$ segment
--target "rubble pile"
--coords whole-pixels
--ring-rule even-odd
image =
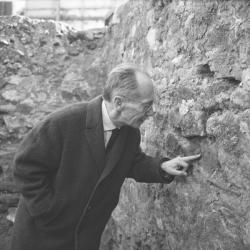
[[[13,182],[11,166],[14,153],[18,143],[23,137],[38,121],[42,119],[51,112],[70,103],[87,100],[101,92],[101,87],[103,83],[103,78],[106,74],[105,69],[97,63],[100,53],[100,49],[103,45],[103,36],[106,30],[100,30],[79,32],[65,25],[53,21],[33,20],[22,16],[0,17],[0,124],[0,229],[0,249],[7,249],[8,238],[11,231],[11,227],[19,197],[18,191]]]

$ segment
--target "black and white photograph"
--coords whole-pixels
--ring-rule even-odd
[[[0,0],[0,250],[250,250],[250,0]]]

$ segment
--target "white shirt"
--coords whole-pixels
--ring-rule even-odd
[[[104,138],[105,148],[111,136],[112,132],[116,127],[111,120],[108,114],[106,106],[104,101],[102,101],[102,112],[103,124],[104,134]]]

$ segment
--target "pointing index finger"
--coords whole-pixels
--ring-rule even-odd
[[[201,154],[198,154],[189,156],[182,157],[181,156],[182,160],[186,161],[190,161],[195,160],[201,157]]]

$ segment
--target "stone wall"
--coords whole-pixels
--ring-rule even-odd
[[[241,0],[235,1],[176,0],[146,1],[134,0],[117,13],[108,37],[109,44],[104,50],[104,58],[110,58],[110,67],[121,61],[133,61],[147,69],[154,79],[156,90],[156,99],[155,104],[156,116],[147,122],[142,129],[144,136],[143,148],[150,154],[173,157],[177,155],[187,155],[202,151],[202,158],[191,167],[187,178],[177,178],[171,185],[158,185],[138,184],[127,180],[120,198],[120,202],[111,222],[109,249],[140,249],[203,250],[207,249],[240,250],[250,249],[250,132],[250,2]]]
[[[99,93],[107,73],[112,67],[121,62],[131,61],[145,68],[151,74],[155,84],[155,117],[145,122],[142,128],[143,141],[142,146],[148,154],[169,156],[186,155],[202,152],[202,159],[192,165],[187,178],[177,178],[171,185],[153,184],[139,184],[129,179],[123,187],[119,203],[104,234],[101,249],[106,250],[126,249],[217,250],[246,250],[250,248],[250,191],[250,14],[250,2],[246,0],[231,1],[179,0],[132,0],[115,13],[104,38],[97,39],[101,33],[75,33],[70,29],[52,22],[32,21],[26,18],[3,19],[0,24],[0,53],[1,57],[0,68],[2,76],[0,81],[1,163],[2,168],[0,205],[1,219],[0,235],[7,237],[10,233],[10,224],[5,217],[17,203],[18,193],[12,183],[11,170],[11,161],[16,144],[31,127],[48,113],[69,103],[88,99]],[[0,249],[5,249],[7,238],[0,240]]]

